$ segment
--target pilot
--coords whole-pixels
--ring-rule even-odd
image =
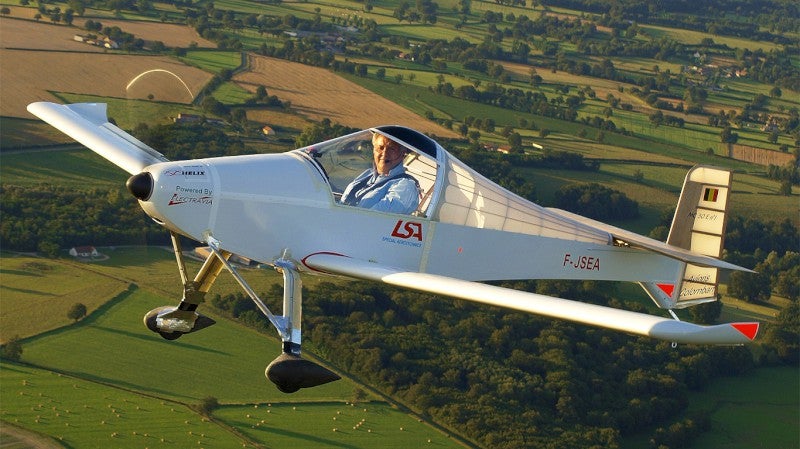
[[[379,133],[373,133],[372,141],[374,165],[359,175],[345,188],[340,201],[344,204],[392,213],[409,214],[415,212],[419,205],[419,196],[420,188],[417,180],[406,172],[402,162],[406,153],[406,149],[398,143]]]

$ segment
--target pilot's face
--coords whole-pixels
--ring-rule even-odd
[[[384,136],[376,133],[372,138],[374,162],[377,172],[382,175],[386,175],[396,166],[402,161],[404,156],[402,147]]]

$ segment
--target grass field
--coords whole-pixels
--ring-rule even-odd
[[[1,420],[53,437],[70,447],[104,446],[109,447],[231,447],[278,442],[296,447],[315,441],[315,447],[366,447],[409,447],[410,442],[421,443],[431,439],[437,447],[455,447],[459,444],[413,417],[367,394],[366,402],[348,406],[358,385],[346,379],[288,396],[277,391],[263,376],[264,366],[281,351],[279,339],[252,331],[221,318],[212,328],[171,343],[144,329],[140,316],[155,306],[176,302],[151,291],[163,289],[166,280],[151,275],[162,272],[171,256],[167,251],[153,249],[123,250],[103,264],[63,266],[47,260],[50,270],[75,277],[75,283],[103,287],[96,279],[121,274],[141,281],[142,288],[118,296],[98,312],[80,322],[24,341],[24,361],[37,367],[4,363],[0,375],[0,390],[3,400]],[[204,420],[190,408],[209,396],[217,398],[223,406],[212,421]],[[23,271],[44,270],[41,260],[22,257],[16,270],[5,270],[13,258],[3,257],[4,288],[8,274],[23,276]],[[350,430],[355,412],[370,425],[360,424],[361,438]],[[3,292],[4,316],[17,319],[25,312],[5,308],[10,300]],[[258,410],[268,422],[248,421],[246,410]],[[333,433],[335,411],[342,410],[342,432]],[[297,429],[297,418],[288,419],[288,413],[302,413],[305,425]],[[52,283],[42,288],[57,291],[68,287]],[[43,290],[37,293],[45,298],[54,294]],[[225,281],[221,284],[215,291],[226,292]]]
[[[705,389],[689,395],[689,406],[684,415],[689,416],[699,412],[709,413],[711,422],[711,429],[703,433],[692,443],[683,447],[691,449],[741,449],[764,448],[800,448],[800,436],[797,425],[800,420],[800,370],[790,367],[762,367],[745,376],[717,379]],[[648,446],[651,433],[630,436],[621,443],[621,449],[639,449]],[[676,422],[683,417],[675,417]]]
[[[272,447],[338,447],[392,448],[403,449],[421,446],[438,448],[462,446],[448,436],[431,427],[419,424],[417,419],[385,403],[346,403],[273,404],[269,407],[239,406],[225,407],[215,413],[215,417],[227,424],[238,429],[252,439],[265,442]]]
[[[181,60],[189,65],[194,66],[211,73],[218,73],[223,69],[228,69],[232,70],[240,66],[242,61],[240,52],[224,51],[205,50],[203,51],[189,51]]]
[[[766,440],[771,447],[792,448],[800,447],[800,433],[797,426],[800,421],[800,371],[795,367],[783,367],[779,368],[761,368],[752,375],[744,377],[718,379],[705,390],[690,397],[689,412],[699,410],[711,412],[712,430],[702,434],[692,446],[694,448],[749,449],[764,446]],[[775,385],[785,386],[775,389]]]
[[[3,154],[0,166],[0,176],[5,184],[24,186],[34,186],[58,180],[58,184],[83,189],[92,187],[121,189],[128,176],[117,167],[91,151],[76,144],[76,148],[67,149],[26,151]],[[92,176],[85,176],[88,172]]]
[[[0,342],[4,342],[13,337],[26,338],[40,333],[71,324],[72,320],[67,317],[67,312],[73,304],[80,303],[85,305],[90,313],[127,289],[128,283],[89,271],[76,269],[70,263],[62,261],[21,256],[2,255],[2,283],[0,287],[3,312],[0,316]]]
[[[288,399],[269,384],[264,375],[264,367],[281,352],[278,338],[270,338],[224,320],[211,328],[175,342],[169,342],[143,328],[142,316],[153,307],[177,302],[140,289],[120,299],[101,315],[90,317],[69,328],[26,342],[24,357],[25,361],[89,380],[112,383],[133,390],[172,400],[194,403],[207,396],[217,397],[222,403],[257,403]],[[303,390],[292,396],[291,400],[343,400],[349,398],[354,388],[353,384],[346,380],[309,390]],[[75,347],[80,347],[82,351],[71,351]],[[229,378],[232,382],[219,382]]]
[[[156,447],[211,447],[220,448],[243,447],[243,439],[216,423],[203,419],[185,404],[145,395],[107,383],[91,381],[34,367],[3,363],[0,375],[3,404],[0,417],[3,421],[47,435],[66,447],[104,447],[127,448]]]

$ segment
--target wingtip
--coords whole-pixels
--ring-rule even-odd
[[[732,327],[741,333],[751,341],[755,338],[758,332],[759,326],[759,322],[749,322],[747,323],[731,323]]]

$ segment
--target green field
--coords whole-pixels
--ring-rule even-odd
[[[225,51],[201,50],[187,52],[186,56],[179,58],[186,64],[194,66],[211,73],[218,73],[223,69],[227,69],[232,70],[240,66],[243,58],[239,52]]]
[[[154,447],[213,447],[222,448],[241,447],[245,441],[219,424],[203,418],[183,403],[163,399],[143,394],[105,382],[88,381],[80,378],[29,366],[4,363],[0,375],[3,404],[0,414],[3,421],[50,436],[65,447],[106,447],[129,448]]]
[[[24,341],[24,360],[28,365],[5,363],[0,371],[0,393],[2,397],[2,420],[52,437],[69,447],[105,446],[110,447],[230,447],[280,443],[295,446],[315,442],[315,447],[370,447],[390,441],[397,447],[408,447],[413,443],[434,440],[437,447],[457,447],[457,443],[416,418],[370,395],[355,408],[350,404],[358,385],[346,379],[288,396],[280,392],[263,376],[264,368],[280,351],[280,341],[274,336],[266,336],[221,318],[214,327],[171,343],[146,330],[140,320],[148,309],[174,301],[140,288],[118,296],[97,313],[75,324]],[[217,398],[223,406],[209,421],[191,409],[208,396]],[[157,260],[151,267],[128,270],[123,266],[106,266],[102,271],[123,270],[131,277],[146,276],[146,271],[160,269],[162,262]],[[370,438],[357,438],[352,430],[354,411],[370,425],[359,430]],[[247,421],[245,410],[258,410],[268,422]],[[289,413],[301,413],[309,424],[297,429],[297,419],[285,419]],[[342,411],[342,432],[332,433],[337,409]],[[85,268],[63,269],[89,283]],[[127,256],[116,257],[117,264],[144,255],[134,252]],[[25,300],[19,297],[9,299],[4,293],[4,304]],[[333,434],[328,438],[321,438],[324,429]]]
[[[265,442],[274,447],[375,447],[404,449],[418,446],[443,447],[462,447],[445,433],[428,426],[408,424],[418,422],[415,417],[385,403],[302,403],[298,404],[271,404],[267,406],[231,406],[222,408],[214,416],[221,421],[240,430],[251,439]]]
[[[768,441],[770,447],[793,448],[800,447],[800,433],[797,426],[800,421],[800,371],[795,367],[783,367],[779,368],[762,368],[746,378],[726,378],[717,380],[704,391],[692,396],[690,400],[689,412],[702,411],[711,413],[712,430],[701,435],[692,447],[701,448],[748,449],[763,446]],[[787,388],[775,388],[776,384]]]
[[[94,187],[108,189],[112,188],[116,189],[122,188],[128,176],[116,166],[89,150],[81,146],[76,145],[65,149],[45,150],[25,150],[3,154],[0,169],[0,174],[5,184],[23,186],[34,186],[46,183],[56,182],[60,185],[83,189]]]
[[[72,320],[67,317],[67,312],[73,304],[80,303],[84,304],[90,313],[105,304],[110,299],[127,290],[129,283],[90,271],[75,268],[74,264],[64,261],[2,254],[2,283],[0,287],[3,312],[0,316],[0,342],[4,342],[15,336],[24,338],[71,324]]]

